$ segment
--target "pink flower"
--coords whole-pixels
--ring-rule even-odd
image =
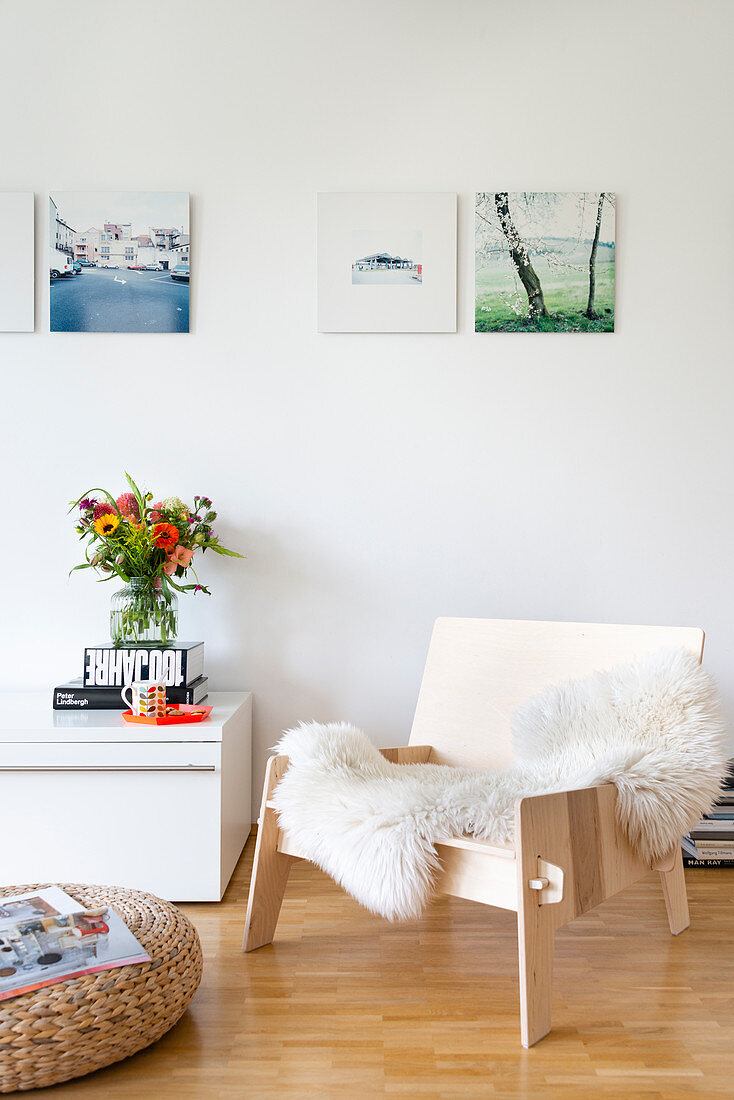
[[[149,522],[156,523],[161,522],[163,517],[162,516],[163,503],[160,501],[154,503],[153,510],[148,513]]]
[[[116,503],[119,511],[123,518],[130,520],[139,521],[140,517],[140,510],[135,496],[131,493],[123,493],[117,498]]]
[[[186,548],[179,544],[172,550],[168,553],[168,560],[162,571],[168,575],[172,575],[180,564],[184,569],[189,566],[194,555],[194,551]]]
[[[190,564],[194,554],[193,549],[188,549],[179,544],[169,553],[169,561],[174,561],[185,568]]]
[[[93,517],[96,521],[100,516],[108,514],[114,514],[115,510],[108,502],[100,502],[95,505],[93,512]]]

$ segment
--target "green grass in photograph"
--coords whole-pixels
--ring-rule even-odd
[[[475,332],[610,332],[614,330],[614,261],[597,263],[596,273],[595,311],[599,319],[592,320],[584,316],[588,298],[588,269],[550,268],[547,262],[539,258],[532,260],[542,285],[545,304],[550,316],[531,322],[528,313],[527,295],[509,262],[494,264],[476,271]]]

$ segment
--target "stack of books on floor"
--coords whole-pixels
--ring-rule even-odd
[[[734,866],[734,760],[730,760],[720,796],[711,812],[703,817],[691,831],[682,840],[682,847],[684,863],[690,866]]]
[[[166,685],[166,697],[168,703],[197,705],[206,698],[208,691],[208,677],[204,675],[204,642],[176,642],[166,645],[114,646],[111,642],[84,648],[83,675],[53,689],[53,710],[105,709],[122,711],[128,709],[128,704],[121,698],[121,690],[135,680],[163,680]]]

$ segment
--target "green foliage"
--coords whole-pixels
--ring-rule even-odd
[[[485,315],[477,312],[475,319],[475,332],[614,332],[614,316],[610,311],[596,319],[589,319],[582,313],[573,313],[559,312],[533,321],[528,317],[510,318],[492,323],[488,322]]]
[[[585,316],[588,297],[588,269],[576,267],[551,268],[543,262],[535,261],[549,316],[532,322],[529,317],[527,297],[508,260],[506,264],[499,263],[476,271],[475,332],[609,332],[614,330],[614,263],[598,263],[596,270],[595,312],[599,315],[595,321]]]
[[[141,517],[145,514],[145,500],[143,495],[127,471],[125,471],[125,477],[135,497],[139,509],[139,513]]]
[[[204,550],[209,549],[222,556],[237,557],[243,557],[243,555],[224,547],[219,544],[218,540],[213,540],[208,545],[204,546]]]

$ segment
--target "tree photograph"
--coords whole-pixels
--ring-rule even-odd
[[[475,332],[614,332],[615,241],[615,195],[611,192],[478,192],[475,203]]]

